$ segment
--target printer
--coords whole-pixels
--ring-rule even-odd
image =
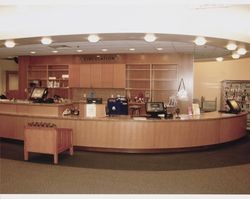
[[[116,115],[128,115],[128,99],[125,97],[118,97],[116,98],[109,98],[107,101],[107,111],[109,116]]]

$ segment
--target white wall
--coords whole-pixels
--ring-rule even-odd
[[[218,104],[217,102],[217,107],[219,107],[220,101],[220,82],[223,80],[250,80],[250,58],[242,58],[238,60],[225,61],[221,62],[200,62],[194,63],[194,98],[200,99],[202,95],[203,96],[208,100],[212,100],[216,98],[217,96]]]
[[[14,61],[10,60],[1,60],[0,58],[0,94],[5,93],[6,87],[6,76],[5,78],[6,71],[18,71],[18,63],[17,65]]]

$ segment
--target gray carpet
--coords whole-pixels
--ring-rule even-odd
[[[12,143],[1,140],[0,177],[0,194],[10,194],[8,193],[21,194],[33,193],[46,194],[148,194],[250,194],[250,137],[248,132],[248,136],[236,142],[213,148],[197,152],[170,153],[162,154],[128,154],[106,153],[89,152],[77,151],[72,157],[65,153],[59,156],[59,165],[53,165],[53,157],[49,155],[32,154],[29,161],[23,161],[23,145],[19,143]]]

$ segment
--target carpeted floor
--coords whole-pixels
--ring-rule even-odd
[[[155,194],[162,193],[169,194],[176,193],[181,194],[208,193],[212,194],[216,193],[233,194],[250,194],[250,132],[246,137],[236,142],[196,152],[169,153],[159,154],[129,154],[107,153],[76,151],[73,156],[69,156],[66,152],[59,156],[59,165],[53,165],[53,156],[44,154],[34,154],[32,153],[28,162],[23,161],[23,144],[12,143],[1,140],[1,188],[0,193],[83,193],[87,194],[98,193],[106,194],[104,193],[117,194],[124,193]]]

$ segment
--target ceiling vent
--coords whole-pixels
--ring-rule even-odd
[[[71,46],[63,45],[50,45],[51,48],[58,50],[68,49],[72,49],[72,47]]]

